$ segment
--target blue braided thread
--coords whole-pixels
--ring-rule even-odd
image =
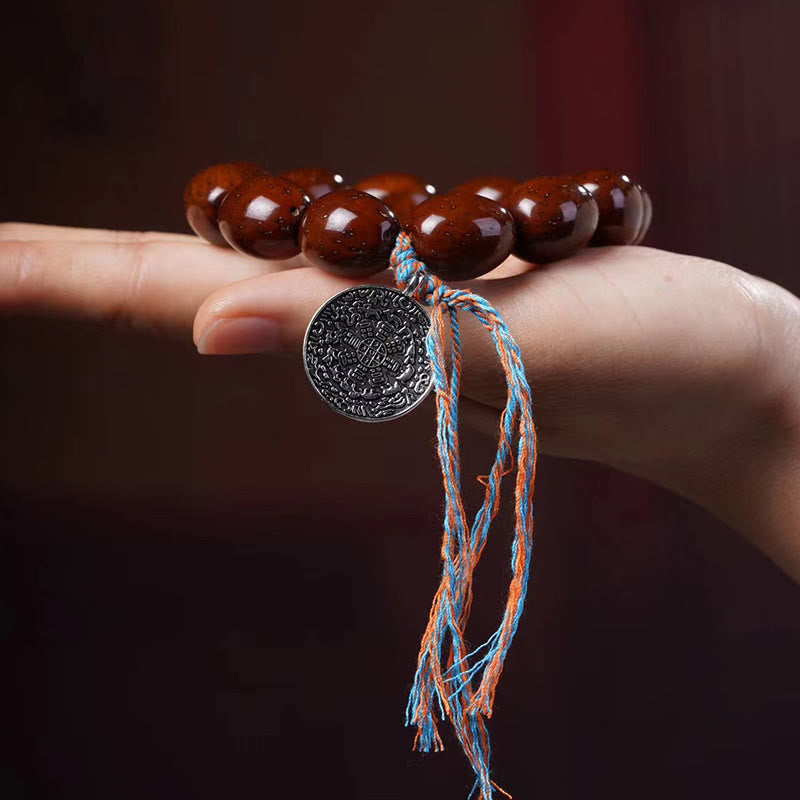
[[[525,551],[524,567],[518,572],[518,541],[514,539],[510,562],[520,587],[520,599],[513,612],[507,608],[495,634],[469,653],[462,635],[469,615],[473,570],[485,543],[496,511],[502,478],[508,469],[518,419],[517,465],[526,442],[535,449],[535,436],[529,404],[530,392],[519,348],[496,310],[485,299],[470,291],[448,288],[430,274],[416,255],[406,234],[399,235],[392,257],[398,286],[403,289],[417,282],[413,295],[420,303],[433,307],[431,327],[426,342],[437,400],[437,431],[438,451],[444,474],[445,516],[442,550],[443,572],[449,579],[449,588],[436,616],[433,644],[421,655],[406,708],[406,724],[418,727],[417,748],[426,753],[444,748],[437,730],[435,702],[440,720],[449,717],[459,741],[477,776],[470,797],[479,789],[481,800],[492,800],[494,785],[489,775],[490,747],[484,717],[491,717],[494,689],[520,619],[527,593],[533,537],[532,520],[532,488],[536,457],[528,459],[521,491],[517,497],[517,524]],[[509,359],[507,404],[501,416],[498,450],[487,481],[487,494],[470,527],[462,502],[457,433],[461,354],[459,310],[469,311],[489,329],[499,355],[504,347]],[[451,349],[449,370],[440,343],[444,341],[443,328],[449,321]],[[447,670],[441,669],[448,643],[452,662]],[[489,675],[488,665],[496,665]]]

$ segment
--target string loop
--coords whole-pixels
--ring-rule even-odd
[[[477,777],[470,798],[478,791],[480,800],[492,800],[494,789],[509,797],[490,777],[490,746],[486,721],[492,714],[496,689],[512,641],[519,624],[527,592],[533,542],[533,489],[537,458],[536,435],[532,416],[531,395],[519,348],[497,311],[482,297],[470,291],[449,287],[431,273],[417,257],[407,233],[400,233],[391,258],[399,288],[433,310],[426,345],[431,364],[437,411],[437,441],[445,492],[444,530],[441,548],[442,573],[418,656],[417,667],[406,711],[406,725],[416,727],[415,748],[426,753],[444,749],[437,722],[447,718]],[[458,405],[462,361],[458,311],[473,313],[492,338],[507,381],[506,405],[500,416],[497,453],[488,475],[483,477],[484,500],[470,523],[462,500],[458,431]],[[470,651],[464,635],[471,611],[473,577],[499,506],[502,478],[514,471],[515,526],[511,549],[511,576],[506,606],[498,628],[485,642]]]

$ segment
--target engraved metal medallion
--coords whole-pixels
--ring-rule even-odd
[[[304,341],[303,355],[306,372],[317,393],[336,411],[353,419],[370,422],[389,420],[407,413],[424,399],[432,386],[431,369],[424,342],[431,322],[422,306],[400,290],[383,286],[365,285],[347,289],[328,300],[317,312],[309,324]]]

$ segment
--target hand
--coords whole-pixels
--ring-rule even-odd
[[[498,308],[522,347],[533,390],[535,416],[543,452],[600,461],[658,482],[704,505],[750,538],[796,579],[800,580],[800,362],[795,343],[800,324],[800,300],[773,284],[715,262],[639,247],[588,249],[572,259],[534,270],[512,258],[490,275],[468,284]],[[298,358],[306,324],[320,304],[348,283],[295,260],[292,264],[260,262],[183,235],[122,233],[7,224],[0,227],[0,308],[30,311],[55,310],[188,334],[194,319],[194,339],[203,354],[275,352]],[[467,419],[489,430],[506,398],[491,341],[480,327],[465,323],[464,405]]]

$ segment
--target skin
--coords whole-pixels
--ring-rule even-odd
[[[797,582],[800,577],[800,300],[778,286],[721,263],[652,249],[632,246],[586,249],[575,257],[536,270],[512,258],[491,273],[468,284],[498,308],[521,346],[534,395],[534,409],[542,452],[568,457],[595,460],[652,480],[704,506],[760,548]],[[304,265],[302,258],[273,264],[212,247],[194,237],[175,234],[121,232],[0,223],[0,311],[59,314],[105,320],[183,336],[192,335],[200,353],[211,355],[269,351],[297,358],[307,322],[322,302],[352,282]],[[464,420],[492,433],[506,394],[486,332],[465,322]],[[364,280],[392,282],[387,273]]]

